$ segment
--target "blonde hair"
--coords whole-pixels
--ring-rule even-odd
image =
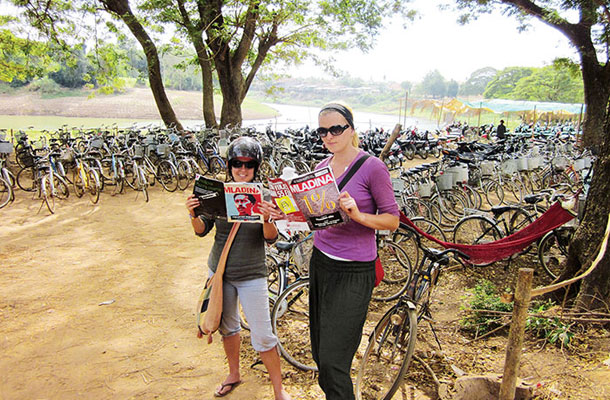
[[[356,148],[359,148],[359,137],[357,132],[355,129],[353,121],[353,111],[350,106],[342,101],[334,101],[323,106],[319,113],[321,115],[332,112],[338,113],[344,117],[354,132],[352,138],[351,145]]]

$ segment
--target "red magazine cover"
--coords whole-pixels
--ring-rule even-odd
[[[276,203],[287,215],[296,214],[293,218],[297,218],[302,215],[311,230],[323,229],[330,226],[346,222],[349,218],[345,212],[339,207],[339,191],[337,187],[336,181],[329,167],[325,167],[318,170],[312,171],[286,181],[279,179],[269,180],[270,189],[273,181],[275,187],[279,187],[278,181],[284,182],[290,191],[291,199],[291,203],[285,207],[297,209],[291,213],[286,213],[279,202],[286,203],[289,196],[275,196],[272,190],[272,197]],[[280,193],[285,195],[285,189],[280,188]]]

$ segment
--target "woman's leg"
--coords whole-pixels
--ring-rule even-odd
[[[223,314],[219,330],[222,336],[223,345],[229,369],[229,373],[221,385],[217,387],[217,393],[222,394],[232,390],[232,383],[240,382],[240,369],[239,362],[241,338],[239,332],[240,330],[237,288],[231,282],[223,281]]]
[[[315,351],[319,370],[319,383],[326,395],[326,400],[341,400],[354,399],[353,386],[350,373],[352,361],[360,341],[375,278],[374,263],[343,262],[330,259],[314,249],[310,271],[310,280],[314,277],[315,282],[310,282],[310,308],[313,302],[315,308],[311,313],[312,344],[316,347]],[[312,293],[315,298],[311,301]]]
[[[267,283],[266,278],[261,278],[235,283],[237,288],[241,305],[250,329],[252,345],[254,349],[260,353],[263,362],[269,374],[270,379],[272,383],[275,397],[276,400],[287,400],[291,397],[283,390],[279,355],[277,349],[277,338],[272,332],[270,315],[269,310],[269,301]]]
[[[283,388],[282,383],[282,379],[280,361],[277,348],[276,347],[270,350],[264,351],[259,353],[264,364],[269,374],[269,377],[271,381],[273,386],[274,394],[276,400],[288,400],[292,398],[287,393]]]

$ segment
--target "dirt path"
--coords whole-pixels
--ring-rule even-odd
[[[131,191],[118,197],[103,195],[99,204],[94,206],[85,199],[70,198],[57,206],[57,214],[50,216],[46,209],[38,211],[39,203],[20,191],[17,203],[1,211],[0,298],[0,399],[68,398],[179,398],[211,397],[214,386],[224,378],[224,355],[218,338],[211,347],[195,337],[194,306],[198,296],[211,239],[199,239],[192,234],[183,203],[184,193],[170,194],[154,190],[147,205]],[[237,399],[272,399],[270,388],[262,375],[244,367],[244,383],[232,398]]]
[[[0,399],[70,399],[83,398],[106,399],[174,399],[211,398],[214,388],[225,376],[224,354],[218,336],[211,346],[196,338],[194,308],[204,276],[206,261],[212,239],[193,236],[184,206],[185,193],[166,193],[155,187],[147,204],[131,190],[116,198],[104,193],[98,205],[91,205],[86,198],[78,199],[72,193],[68,200],[57,204],[56,214],[52,215],[27,193],[17,191],[17,201],[0,211]],[[450,381],[455,378],[451,364],[469,373],[501,373],[504,354],[505,336],[470,343],[457,329],[464,289],[493,271],[479,268],[455,271],[441,278],[439,291],[435,294],[434,323],[444,350],[438,351],[428,332],[419,343],[415,353],[427,360],[441,379]],[[606,331],[589,331],[587,342],[579,341],[576,351],[563,351],[535,340],[525,341],[521,376],[541,385],[541,399],[610,399],[610,368],[601,362],[608,359],[609,339]],[[273,399],[263,366],[249,367],[256,359],[247,335],[243,336],[242,369],[244,383],[231,395],[231,399]],[[286,386],[295,399],[323,399],[313,375],[297,371],[282,360]],[[430,399],[430,378],[416,362],[408,374],[409,384],[417,386],[417,399]],[[497,270],[508,283],[515,272],[514,267],[507,271]],[[390,305],[377,305],[377,315]]]

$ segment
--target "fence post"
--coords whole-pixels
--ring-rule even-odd
[[[521,268],[519,271],[517,284],[514,297],[514,305],[507,347],[503,376],[500,388],[499,400],[513,400],[515,397],[516,384],[519,368],[521,354],[521,350],[523,343],[528,308],[533,277],[533,269],[529,268]]]

